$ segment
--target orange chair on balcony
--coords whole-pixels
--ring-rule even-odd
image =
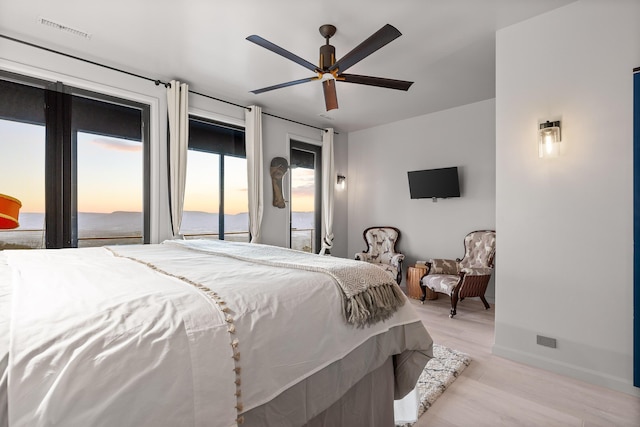
[[[22,205],[19,200],[9,196],[0,193],[0,229],[11,229],[19,227],[18,218],[19,214],[19,210]]]

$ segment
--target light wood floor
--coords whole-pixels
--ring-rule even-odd
[[[436,301],[426,301],[424,305],[415,300],[411,300],[435,342],[469,354],[472,359],[471,364],[419,420],[414,427],[434,427],[527,426],[640,427],[640,398],[587,383],[515,362],[494,355],[490,352],[494,342],[494,307],[486,311],[478,298],[466,299],[458,305],[458,313],[454,319],[448,319],[450,304],[447,297],[442,296]]]

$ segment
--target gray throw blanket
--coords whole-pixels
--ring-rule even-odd
[[[405,301],[404,295],[396,283],[386,271],[370,263],[328,256],[322,256],[274,246],[210,240],[171,240],[163,243],[178,245],[191,249],[251,262],[277,267],[297,269],[325,273],[334,278],[343,294],[343,308],[347,322],[362,327],[382,321],[390,317]]]

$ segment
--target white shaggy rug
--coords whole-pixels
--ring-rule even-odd
[[[470,363],[472,359],[466,354],[434,343],[433,348],[434,358],[429,361],[419,378],[417,384],[417,389],[420,403],[418,413],[418,417],[422,416],[432,405],[436,400]],[[411,427],[412,423],[397,425],[397,427]]]

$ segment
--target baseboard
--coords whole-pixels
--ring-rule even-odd
[[[541,356],[494,344],[492,348],[492,353],[498,356],[546,370],[562,375],[568,376],[579,380],[625,393],[633,396],[640,397],[640,388],[633,386],[631,379],[627,380],[622,378],[612,376],[593,370],[575,366],[570,364]]]

